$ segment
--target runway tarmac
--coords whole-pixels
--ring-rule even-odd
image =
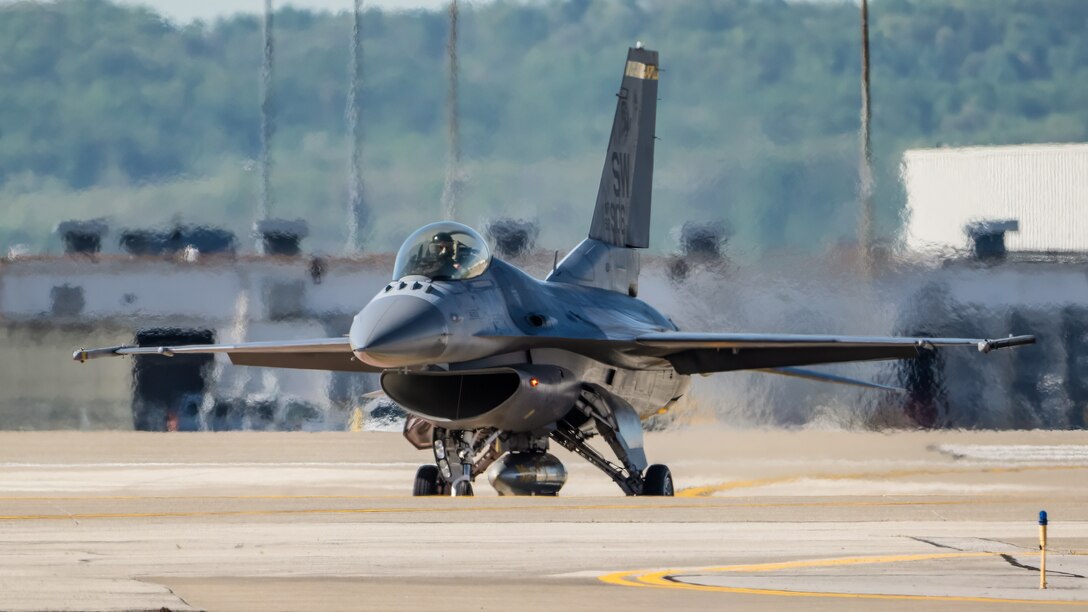
[[[610,481],[576,458],[554,449],[572,474],[560,498],[499,498],[480,480],[475,498],[413,498],[407,495],[415,467],[430,455],[412,448],[396,433],[285,433],[175,434],[54,432],[0,433],[0,609],[191,610],[507,609],[532,610],[663,609],[804,610],[1019,610],[1088,607],[1088,440],[1084,432],[909,432],[889,434],[824,431],[757,431],[704,428],[647,435],[650,460],[670,464],[680,490],[678,498],[624,498]],[[1049,511],[1048,590],[1039,590],[1036,513]]]

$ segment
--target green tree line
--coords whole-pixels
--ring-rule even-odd
[[[546,246],[564,247],[586,233],[626,47],[639,40],[662,53],[655,187],[655,249],[670,249],[669,231],[689,219],[723,220],[733,228],[735,249],[757,253],[782,248],[810,251],[853,236],[856,225],[860,49],[859,11],[855,2],[790,2],[774,0],[559,0],[531,3],[501,0],[463,6],[460,23],[461,140],[465,158],[462,220],[475,224],[498,215],[538,217]],[[63,219],[110,216],[116,225],[142,226],[175,218],[230,227],[245,236],[252,223],[257,180],[252,161],[258,156],[261,25],[257,15],[183,24],[172,23],[152,11],[95,0],[8,3],[0,7],[0,207],[0,247],[17,241],[43,246],[52,224]],[[1088,141],[1088,3],[1081,0],[872,0],[870,12],[878,226],[883,235],[893,234],[904,201],[898,177],[901,152],[910,147]],[[444,12],[368,10],[364,14],[363,142],[367,201],[373,210],[372,249],[390,250],[409,229],[437,217],[444,173],[447,17]],[[344,241],[347,150],[345,120],[351,16],[284,8],[275,13],[274,215],[309,220],[312,247],[336,252]]]

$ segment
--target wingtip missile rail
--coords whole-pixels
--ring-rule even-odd
[[[175,347],[138,347],[130,345],[117,345],[119,346],[91,349],[85,349],[81,348],[73,353],[73,360],[81,363],[85,363],[90,360],[108,357],[120,357],[137,354],[144,355],[152,354],[168,357],[175,357]]]
[[[85,363],[89,360],[97,359],[107,357],[121,356],[120,350],[133,347],[127,345],[120,345],[116,346],[90,349],[81,348],[73,352],[73,360],[80,363]]]
[[[988,340],[978,343],[978,350],[982,353],[988,353],[996,349],[1000,349],[1035,344],[1036,342],[1036,337],[1032,335],[1025,335],[1013,336],[1011,335],[1007,338],[992,340]]]

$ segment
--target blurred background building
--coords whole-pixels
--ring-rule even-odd
[[[663,52],[652,250],[645,255],[641,295],[690,329],[999,336],[1010,332],[1039,334],[1040,345],[986,358],[954,350],[905,364],[834,366],[848,373],[903,384],[907,395],[870,394],[747,373],[699,379],[685,415],[744,425],[983,427],[1085,427],[1088,398],[1088,144],[1088,45],[1083,34],[1088,4],[1080,0],[1030,0],[995,11],[984,3],[878,2],[868,11],[872,90],[864,197],[859,197],[858,76],[861,71],[858,3],[677,0],[657,3],[601,1],[435,3],[436,10],[393,11],[394,0],[315,11],[253,2],[249,12],[206,21],[100,0],[5,3],[0,41],[0,205],[0,428],[319,429],[358,425],[361,394],[375,387],[373,376],[235,368],[212,359],[116,360],[80,368],[69,357],[78,346],[305,337],[346,333],[350,319],[388,279],[393,251],[411,230],[442,215],[441,202],[461,221],[486,229],[497,251],[544,276],[560,250],[581,240],[597,184],[621,51],[638,39]],[[866,274],[858,274],[858,251],[871,251]],[[872,212],[857,233],[859,200]]]
[[[903,182],[907,195],[903,233],[906,248],[913,252],[935,251],[939,253],[975,248],[975,241],[1004,232],[1003,245],[1010,251],[1021,254],[1088,253],[1088,143],[921,149],[907,151],[903,158]]]

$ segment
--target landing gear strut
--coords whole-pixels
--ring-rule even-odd
[[[562,420],[551,434],[552,439],[568,450],[580,456],[612,478],[626,495],[673,496],[674,491],[671,473],[666,466],[658,464],[648,466],[644,450],[641,423],[633,408],[621,399],[587,386],[582,392],[575,406],[593,421],[598,432],[614,452],[621,465],[616,465],[586,443],[595,434],[586,432]]]
[[[417,496],[436,495],[473,496],[472,481],[490,466],[501,454],[494,442],[499,436],[499,431],[488,429],[471,431],[463,430],[451,430],[435,427],[433,431],[433,442],[432,447],[435,459],[435,464],[421,466],[417,471],[413,494]]]
[[[642,424],[635,410],[623,400],[595,386],[586,385],[574,406],[596,427],[596,432],[588,432],[566,420],[560,421],[550,434],[502,432],[494,429],[466,430],[448,430],[434,426],[431,437],[435,463],[419,467],[412,494],[419,496],[435,495],[472,496],[474,480],[501,457],[508,454],[496,467],[490,479],[500,495],[555,495],[566,481],[566,471],[558,460],[547,452],[549,437],[568,450],[580,456],[609,476],[627,496],[674,496],[674,485],[669,467],[660,464],[648,465],[643,445]],[[599,434],[614,452],[618,465],[587,444],[587,439]],[[419,447],[423,446],[421,428],[412,428],[413,435],[420,440],[409,439]]]

